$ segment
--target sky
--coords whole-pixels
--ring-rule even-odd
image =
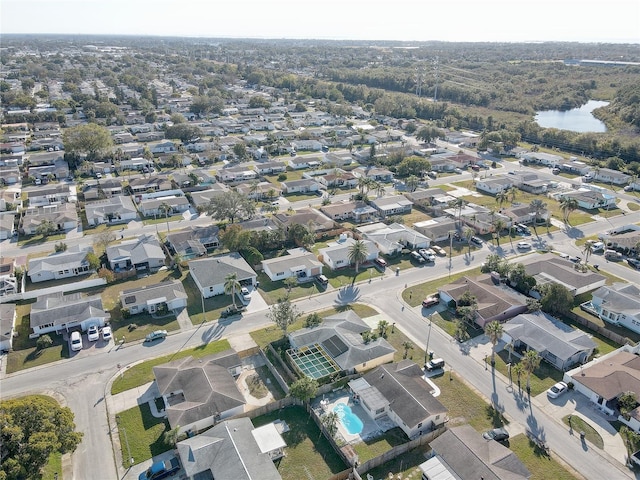
[[[0,0],[0,33],[40,33],[137,35],[248,38],[276,38],[360,40],[511,42],[560,41],[619,43],[640,43],[640,0],[387,0],[263,0]]]

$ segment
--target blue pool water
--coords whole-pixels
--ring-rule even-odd
[[[353,435],[358,434],[363,431],[363,423],[360,419],[356,414],[352,412],[351,408],[347,405],[342,403],[338,403],[332,410],[337,413],[340,421],[348,433]]]

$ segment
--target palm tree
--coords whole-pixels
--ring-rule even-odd
[[[409,192],[414,192],[417,188],[419,181],[418,177],[414,175],[410,175],[405,181],[405,184]]]
[[[225,294],[228,294],[232,296],[232,300],[234,307],[236,307],[236,303],[235,299],[236,295],[236,291],[241,289],[241,286],[237,278],[237,273],[229,273],[225,278],[224,289]]]
[[[520,381],[521,376],[524,372],[523,364],[520,362],[512,366],[511,372],[516,375],[518,385],[519,389],[521,384]]]
[[[449,203],[449,207],[458,210],[458,223],[460,224],[461,211],[468,202],[465,200],[461,198],[457,198]]]
[[[587,265],[588,265],[588,261],[589,257],[592,252],[590,243],[586,243],[582,252],[584,256],[584,264]]]
[[[384,320],[379,320],[377,328],[378,328],[379,336],[383,338],[386,338],[386,332],[389,325],[388,321]]]
[[[367,245],[361,240],[357,240],[349,247],[348,258],[351,263],[355,264],[356,276],[358,272],[360,264],[367,260],[368,250]],[[354,278],[355,281],[355,275]]]
[[[513,186],[512,186],[508,188],[506,192],[508,197],[509,201],[513,203],[517,197],[518,191],[518,189]]]
[[[506,201],[508,196],[506,190],[501,190],[501,191],[497,193],[495,198],[496,202],[500,207],[501,208]]]
[[[548,205],[539,199],[535,199],[530,202],[530,211],[534,213],[534,230],[539,241],[539,236],[537,232],[537,224],[540,216],[546,209]]]
[[[468,244],[469,252],[469,256],[471,252],[471,241],[470,243],[471,238],[475,235],[475,230],[470,227],[465,227],[463,231],[463,236],[466,240]]]
[[[158,208],[158,211],[162,212],[165,216],[166,221],[167,225],[167,229],[168,233],[170,231],[169,227],[168,216],[171,211],[172,211],[172,207],[167,203],[166,202],[162,202]]]
[[[408,355],[409,350],[413,349],[414,347],[411,341],[406,341],[402,343],[402,346],[404,349],[403,359],[406,359]]]
[[[563,197],[560,201],[560,208],[563,214],[563,220],[565,225],[569,224],[569,219],[570,213],[578,208],[578,203],[575,198],[567,197]]]
[[[527,376],[527,382],[526,389],[528,394],[530,394],[530,377],[539,365],[541,361],[541,358],[538,353],[534,350],[527,350],[524,355],[521,362],[523,369]]]
[[[500,245],[500,232],[506,228],[506,224],[504,220],[500,219],[497,219],[493,224],[495,235],[496,233],[496,240],[499,247]]]
[[[374,182],[376,181],[372,182],[372,188],[375,192],[377,196],[378,197],[382,197],[384,196],[386,192],[386,188],[383,182]]]
[[[492,352],[491,365],[495,367],[495,352],[496,346],[498,342],[502,336],[503,332],[503,326],[500,322],[496,321],[492,321],[485,325],[485,333],[489,338],[492,345]]]

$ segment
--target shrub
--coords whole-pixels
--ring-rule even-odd
[[[128,332],[129,330],[130,332],[138,328],[137,324],[133,323],[132,323],[130,324],[129,324],[127,328],[128,328]]]
[[[110,270],[104,267],[103,267],[98,270],[98,276],[101,278],[105,279],[105,280],[109,285],[109,283],[113,283],[115,280],[115,273]]]
[[[286,173],[282,173],[278,175],[277,180],[280,181],[285,181],[287,180],[287,176]]]

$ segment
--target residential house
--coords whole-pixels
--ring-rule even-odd
[[[270,182],[264,182],[252,183],[250,184],[244,183],[237,186],[236,190],[251,199],[256,200],[262,200],[280,197],[281,191]]]
[[[273,215],[272,219],[286,230],[293,224],[300,224],[304,225],[317,235],[334,229],[335,225],[332,220],[318,210],[311,208],[304,208],[294,212],[293,214],[280,213]]]
[[[493,321],[504,322],[527,311],[526,297],[517,293],[488,274],[484,274],[473,278],[464,276],[449,284],[439,288],[440,300],[443,304],[457,307],[458,302],[463,295],[468,293],[476,297],[477,307],[475,322],[483,329],[486,324]]]
[[[25,209],[21,221],[21,229],[25,235],[34,235],[38,233],[37,230],[40,225],[45,222],[51,222],[57,230],[65,232],[77,228],[79,220],[75,204],[68,203],[44,206]]]
[[[126,223],[137,218],[137,210],[133,202],[129,196],[115,196],[113,197],[86,203],[85,206],[86,219],[89,226],[96,226],[102,224],[110,224]]]
[[[371,201],[370,204],[372,206],[377,210],[379,215],[383,218],[394,215],[400,215],[410,213],[412,209],[413,202],[412,202],[402,195],[391,195],[393,196],[379,197]]]
[[[358,183],[358,178],[351,173],[339,169],[335,169],[335,171],[321,175],[319,175],[316,177],[319,183],[320,183],[326,187],[345,188],[355,188]]]
[[[163,196],[163,197],[144,199],[140,201],[138,207],[142,215],[146,217],[161,217],[170,216],[182,213],[190,209],[190,205],[188,199],[184,196]],[[164,210],[166,204],[170,208],[168,212]]]
[[[441,196],[445,196],[446,192],[439,188],[431,188],[426,190],[420,189],[416,190],[412,192],[407,192],[403,195],[410,201],[426,210],[431,210],[434,205],[434,199]]]
[[[601,182],[619,186],[628,184],[632,176],[626,174],[619,171],[606,168],[597,168],[599,169],[594,169],[587,173],[586,177],[593,180]]]
[[[575,329],[554,318],[541,313],[539,314],[521,314],[506,322],[503,326],[503,332],[502,341],[513,346],[516,350],[520,349],[536,351],[542,359],[546,361],[560,371],[566,371],[575,365],[585,363],[591,356],[597,345],[586,333],[579,329]]]
[[[32,304],[30,314],[30,327],[35,337],[45,334],[67,332],[79,329],[85,332],[92,323],[102,328],[110,319],[110,315],[104,310],[101,295],[85,296],[80,293],[65,295],[61,292],[37,297],[36,302]]]
[[[28,263],[28,276],[33,283],[51,280],[56,280],[89,274],[93,271],[87,259],[87,255],[94,252],[91,246],[79,246],[70,247],[65,251],[52,254],[46,257],[34,258],[30,259]]]
[[[149,148],[152,154],[172,153],[178,151],[177,145],[173,141],[165,140],[166,141],[161,141],[157,143],[149,145]]]
[[[16,313],[16,304],[0,304],[0,352],[10,352],[13,348],[13,339],[17,332],[15,329],[17,316]]]
[[[297,152],[304,151],[309,151],[318,152],[322,150],[323,145],[324,144],[316,140],[302,140],[298,139],[292,142],[291,141],[291,145]]]
[[[270,175],[285,172],[286,170],[286,163],[278,161],[273,162],[268,162],[260,163],[256,164],[254,168],[256,172],[260,175]]]
[[[293,180],[281,182],[281,187],[283,194],[301,193],[305,194],[309,193],[318,192],[321,188],[319,182],[313,179],[302,179],[298,180]]]
[[[541,152],[525,152],[521,154],[520,153],[519,157],[531,163],[544,165],[553,168],[557,167],[564,161],[563,157],[558,155]]]
[[[374,421],[382,418],[387,417],[398,427],[404,431],[408,438],[412,439],[443,426],[447,420],[447,409],[433,395],[431,386],[425,379],[423,369],[411,360],[402,360],[401,362],[382,365],[368,372],[362,377],[350,381],[348,385],[364,410]]]
[[[34,207],[69,202],[73,202],[76,200],[75,191],[75,187],[73,187],[74,191],[71,191],[71,186],[67,184],[56,184],[52,185],[31,187],[23,189],[23,193],[27,196],[29,207]]]
[[[500,213],[508,217],[510,224],[526,224],[524,225],[534,224],[536,220],[536,213],[529,203],[522,205],[513,205],[501,208]],[[547,222],[550,217],[550,211],[545,207],[542,211],[538,212],[538,222],[544,221]]]
[[[351,221],[358,223],[370,221],[377,211],[362,200],[352,201],[344,200],[338,203],[329,204],[321,207],[320,211],[334,221]]]
[[[166,243],[174,254],[178,254],[184,259],[189,259],[206,254],[208,250],[214,249],[219,246],[219,228],[215,225],[201,227],[195,226],[188,227],[185,229],[171,233],[166,236]]]
[[[576,200],[579,208],[590,210],[602,208],[608,209],[611,208],[616,208],[616,196],[614,195],[582,188],[577,190],[559,193],[556,197],[559,201],[565,198],[571,198]]]
[[[204,480],[208,479],[223,480],[281,480],[281,476],[272,460],[283,456],[282,450],[286,445],[273,423],[255,429],[249,417],[241,417],[220,422],[204,432],[177,443],[176,448],[186,475],[189,480]]]
[[[430,160],[431,165],[431,169],[433,172],[448,173],[453,172],[457,168],[455,164],[451,161],[449,157],[439,156],[432,156]]]
[[[179,280],[172,280],[159,283],[126,290],[120,292],[119,297],[121,307],[126,310],[132,315],[146,312],[152,314],[160,312],[175,312],[187,306],[187,295],[182,284]]]
[[[18,183],[21,179],[21,175],[18,166],[2,166],[0,169],[0,185],[14,185]]]
[[[273,217],[257,217],[253,219],[235,223],[238,225],[244,230],[253,231],[260,231],[277,232],[283,228],[282,225],[275,221],[274,221]]]
[[[242,413],[246,402],[236,383],[236,379],[242,371],[242,361],[234,350],[229,349],[219,353],[202,358],[186,357],[153,367],[153,371],[158,389],[165,405],[164,412],[171,428],[179,428],[181,432],[196,432],[207,428],[221,420]]]
[[[618,420],[632,428],[635,432],[640,433],[640,409],[637,408],[629,413],[628,418],[621,414],[618,400],[621,395],[627,392],[640,392],[640,358],[638,345],[633,346],[628,344],[603,356],[594,359],[586,365],[582,365],[565,373],[563,380],[574,384],[574,391],[585,396],[594,406],[605,414],[615,416]]]
[[[238,252],[234,252],[224,255],[195,260],[189,262],[189,272],[197,287],[202,297],[207,298],[225,293],[224,285],[226,277],[231,274],[236,274],[237,280],[241,285],[248,285],[252,286],[256,284],[257,274]]]
[[[168,177],[160,176],[155,176],[153,177],[142,177],[131,179],[129,182],[129,188],[133,194],[141,194],[153,191],[167,191],[173,188],[172,184]]]
[[[117,170],[120,172],[128,170],[134,170],[141,171],[146,168],[153,166],[153,161],[142,157],[133,157],[135,158],[121,160],[117,166]]]
[[[137,271],[156,271],[165,265],[166,258],[163,250],[157,238],[153,235],[144,235],[131,240],[127,240],[115,245],[109,245],[106,250],[106,254],[109,262],[109,267],[115,271],[123,271],[134,269]]]
[[[341,235],[340,239],[336,242],[329,243],[327,247],[319,249],[319,256],[322,260],[330,269],[335,270],[341,268],[346,268],[353,265],[350,259],[350,252],[352,247],[356,242],[356,240],[345,235]],[[378,257],[379,251],[374,242],[366,239],[362,241],[364,245],[366,253],[366,257],[364,261],[359,264],[360,269],[365,264],[372,261]]]
[[[11,257],[0,257],[0,297],[16,293],[18,293],[19,288],[18,281],[15,270],[16,268],[16,259]]]
[[[300,157],[293,157],[288,160],[288,166],[295,170],[305,169],[310,168],[318,167],[322,162],[322,158],[314,156],[302,156]]]
[[[531,173],[524,173],[515,175],[516,187],[526,192],[539,195],[547,193],[549,181],[545,179],[541,178],[536,174]]]
[[[105,198],[109,198],[114,196],[123,194],[123,188],[121,183],[118,179],[112,178],[106,178],[93,183],[86,183],[83,192],[83,194],[85,201],[95,200]]]
[[[475,184],[476,190],[485,193],[492,195],[496,195],[501,192],[503,192],[515,185],[515,178],[510,178],[506,177],[498,177],[480,178],[476,179]]]
[[[471,214],[466,214],[460,215],[460,221],[474,230],[477,234],[487,234],[495,231],[495,223],[500,220],[505,223],[505,228],[510,228],[512,223],[509,217],[500,213],[494,212],[477,211]]]
[[[264,260],[261,262],[264,273],[273,281],[285,280],[286,278],[309,279],[321,274],[323,265],[314,254],[302,248],[297,248],[288,250],[286,255]]]
[[[16,233],[15,226],[15,214],[11,213],[0,214],[0,240],[5,240],[12,237]]]
[[[229,189],[226,185],[218,183],[214,183],[206,190],[196,191],[190,192],[191,200],[194,207],[199,211],[204,211],[209,205],[212,199],[219,195],[227,193]]]
[[[571,159],[559,162],[558,168],[563,171],[570,173],[581,175],[584,175],[593,169],[587,163]]]
[[[619,250],[631,255],[639,253],[637,247],[640,242],[640,226],[634,225],[625,225],[625,226],[610,230],[608,234],[602,234],[598,236],[606,243],[607,248]]]
[[[0,213],[8,210],[15,211],[22,209],[21,189],[18,187],[9,188],[0,190]]]
[[[607,323],[618,326],[624,327],[636,333],[640,333],[640,289],[636,284],[618,282],[611,285],[603,285],[592,293],[590,309],[601,319]]]
[[[319,326],[304,328],[288,334],[291,349],[287,352],[290,357],[297,355],[309,347],[320,348],[333,362],[336,371],[342,371],[348,374],[366,371],[393,360],[395,350],[384,338],[380,337],[372,341],[365,342],[362,333],[371,331],[370,327],[352,310],[348,310],[325,318]],[[302,371],[303,374],[317,378],[313,372]]]
[[[356,230],[366,239],[370,240],[375,243],[380,252],[386,255],[392,255],[400,253],[402,249],[406,247],[413,249],[428,248],[430,244],[429,238],[422,234],[402,224],[394,223],[387,225],[383,223],[376,223],[358,227]]]
[[[217,171],[216,176],[217,180],[229,184],[233,184],[245,182],[248,182],[257,178],[257,172],[246,165],[241,165],[237,166],[228,166]]]
[[[590,270],[584,273],[575,269],[575,264],[552,253],[548,253],[540,255],[530,255],[518,258],[516,262],[524,265],[526,274],[535,278],[538,285],[543,285],[550,282],[555,282],[567,288],[572,295],[576,296],[596,289],[604,285],[606,281],[606,277],[596,272]]]
[[[491,480],[528,480],[532,475],[513,451],[500,443],[490,439],[486,439],[470,425],[463,425],[451,428],[430,442],[434,455],[428,460],[419,465],[423,480],[478,479]]]
[[[351,165],[353,162],[352,155],[347,152],[341,154],[339,153],[327,153],[324,158],[323,161],[324,164],[334,167],[345,167]]]
[[[427,237],[430,241],[432,243],[448,241],[451,233],[457,231],[457,223],[455,219],[448,217],[439,217],[419,222],[413,224],[413,228],[418,232]]]

